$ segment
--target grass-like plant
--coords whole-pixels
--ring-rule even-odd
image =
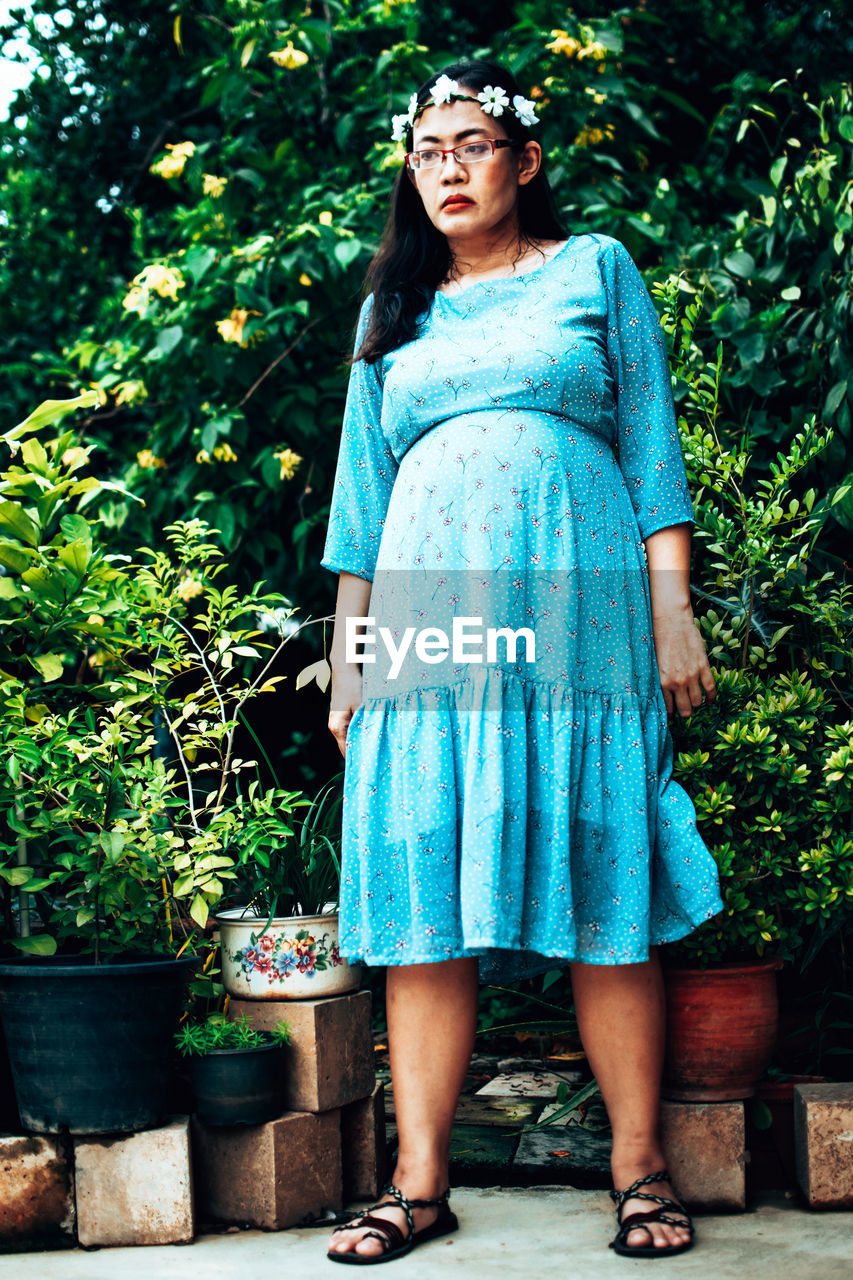
[[[291,1038],[290,1024],[285,1020],[281,1020],[268,1031],[254,1028],[244,1014],[232,1021],[227,1020],[223,1014],[217,1012],[201,1022],[187,1021],[175,1034],[175,1044],[183,1056],[204,1056],[215,1050],[231,1050],[263,1048],[275,1044],[281,1047],[289,1043]]]

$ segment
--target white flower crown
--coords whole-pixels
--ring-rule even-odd
[[[427,107],[453,101],[471,101],[473,95],[460,92],[460,87],[457,81],[443,74],[435,82],[429,99],[419,106],[416,92],[411,96],[407,113],[393,115],[392,120],[392,140],[404,141],[407,129],[413,126],[416,119]],[[497,118],[509,107],[523,126],[529,127],[539,122],[535,112],[535,103],[519,95],[514,95],[511,106],[509,97],[503,87],[487,85],[473,100],[478,102],[484,112]]]

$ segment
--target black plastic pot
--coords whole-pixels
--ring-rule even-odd
[[[284,1109],[283,1095],[285,1058],[281,1045],[271,1044],[253,1048],[215,1049],[202,1056],[194,1056],[190,1059],[198,1119],[212,1126],[227,1126],[264,1123],[281,1115]]]
[[[35,1133],[53,1133],[68,1129],[71,1134],[132,1132],[162,1124],[167,1116],[167,1086],[173,1035],[183,1006],[184,987],[197,958],[128,954],[96,966],[85,959],[67,957],[25,958],[0,962],[0,1007],[22,1127]]]

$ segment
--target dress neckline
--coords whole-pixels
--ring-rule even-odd
[[[498,277],[477,281],[454,293],[449,294],[436,288],[435,296],[440,297],[450,302],[463,297],[468,292],[478,288],[490,287],[511,282],[523,281],[539,274],[562,256],[576,236],[571,234],[557,252],[539,266],[528,271],[503,277]]]

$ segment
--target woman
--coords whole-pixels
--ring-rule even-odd
[[[601,234],[565,235],[555,214],[533,128],[536,110],[503,67],[464,60],[429,78],[393,125],[408,151],[359,322],[323,565],[339,574],[329,726],[346,759],[340,948],[352,959],[387,965],[387,1013],[399,1146],[394,1179],[372,1211],[333,1233],[328,1257],[361,1265],[385,1261],[458,1226],[447,1202],[449,1135],[475,1034],[478,981],[513,978],[570,963],[579,1030],[613,1125],[612,1171],[621,1230],[612,1244],[619,1252],[660,1256],[689,1248],[693,1228],[668,1179],[657,1129],[665,1008],[655,945],[685,936],[721,909],[716,866],[697,832],[693,804],[671,776],[672,748],[666,713],[689,714],[716,690],[690,606],[688,578],[693,515],[673,411],[668,365],[657,315],[635,265],[619,241]],[[535,657],[456,648],[447,662],[451,629],[485,619],[534,641]],[[347,621],[368,618],[362,626],[364,668],[347,636]]]

